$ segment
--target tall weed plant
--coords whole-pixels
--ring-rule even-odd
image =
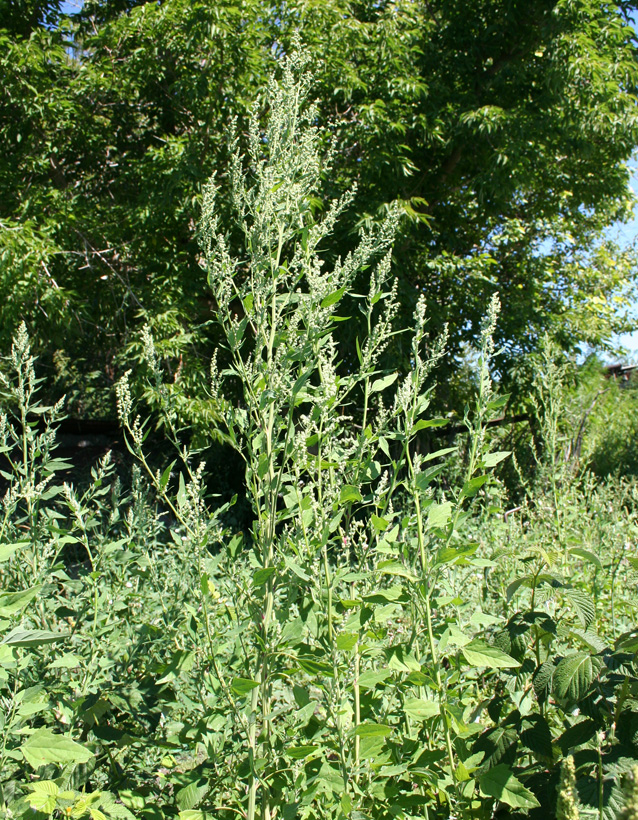
[[[454,446],[430,451],[426,434],[447,421],[427,414],[434,373],[446,340],[427,346],[427,305],[419,299],[412,329],[395,328],[397,290],[390,273],[397,214],[365,233],[353,252],[329,265],[320,251],[352,195],[320,207],[316,197],[321,175],[330,172],[330,152],[309,98],[311,79],[299,48],[266,90],[268,114],[264,130],[256,107],[248,135],[233,135],[229,176],[238,224],[231,235],[219,234],[214,179],[204,193],[201,236],[222,344],[211,366],[211,404],[224,423],[217,433],[244,458],[252,525],[234,533],[223,528],[226,510],[209,503],[206,468],[183,443],[180,414],[149,330],[140,339],[175,460],[157,470],[146,451],[149,422],[137,416],[126,375],[117,386],[118,412],[136,464],[128,490],[121,487],[108,457],[95,467],[89,486],[81,492],[62,479],[67,465],[55,457],[55,426],[62,409],[41,407],[26,328],[20,329],[5,369],[0,427],[5,491],[0,546],[1,807],[6,817],[223,818],[477,818],[583,812],[610,820],[635,798],[619,781],[633,766],[637,730],[635,599],[630,592],[636,570],[627,535],[637,525],[629,507],[608,512],[618,535],[610,560],[607,531],[593,511],[577,537],[561,518],[559,546],[533,531],[524,515],[497,519],[492,470],[509,454],[489,451],[485,424],[507,399],[495,395],[490,375],[498,301],[492,299],[481,331],[476,400],[464,415],[469,442],[458,487],[439,480]],[[410,372],[386,372],[379,363],[391,333],[410,333]],[[356,360],[339,348],[334,328],[360,310],[367,333],[356,343]],[[368,293],[354,292],[355,277],[364,269],[370,280]]]
[[[427,418],[430,372],[443,351],[445,339],[425,350],[426,305],[419,300],[412,330],[411,371],[405,376],[379,371],[378,360],[392,332],[397,305],[389,271],[397,214],[363,236],[357,248],[329,269],[319,251],[352,195],[330,203],[318,219],[314,205],[321,174],[329,171],[330,156],[322,157],[314,107],[306,103],[311,81],[299,51],[285,62],[281,81],[268,88],[270,115],[265,132],[260,131],[258,109],[254,113],[244,158],[236,136],[230,176],[242,245],[234,254],[228,237],[218,234],[213,180],[204,193],[202,239],[220,327],[227,342],[212,363],[212,391],[227,422],[224,434],[245,458],[247,489],[255,519],[249,535],[235,536],[227,547],[204,556],[199,619],[216,699],[211,721],[232,715],[233,737],[227,737],[225,755],[235,751],[241,787],[228,783],[224,802],[248,818],[349,816],[409,807],[454,813],[475,802],[474,762],[457,744],[466,729],[459,685],[459,662],[477,685],[481,667],[517,666],[517,662],[482,639],[485,624],[470,603],[460,600],[450,614],[453,631],[441,642],[448,623],[440,610],[457,598],[449,594],[448,567],[461,558],[468,567],[483,567],[461,535],[469,504],[503,454],[484,453],[483,422],[502,402],[492,395],[489,368],[498,303],[493,301],[482,335],[480,393],[470,426],[472,444],[465,483],[447,498],[435,492],[434,483],[448,450],[419,453],[419,433],[446,420]],[[332,333],[344,306],[361,310],[369,333],[357,343],[358,368],[347,369]],[[130,418],[125,383],[120,388],[121,414],[141,460],[143,431]],[[369,270],[370,288],[366,295],[352,292],[357,272]],[[238,404],[225,398],[240,391]]]

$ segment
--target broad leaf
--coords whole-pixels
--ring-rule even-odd
[[[579,652],[561,659],[554,672],[553,679],[553,693],[559,699],[577,703],[584,696],[600,670],[603,662],[597,657],[585,652]]]
[[[525,787],[513,774],[510,768],[503,764],[499,764],[484,773],[479,777],[479,785],[481,792],[484,796],[493,797],[513,808],[529,809],[539,807],[540,805],[534,794]]]
[[[63,735],[55,733],[48,729],[39,729],[27,738],[20,748],[25,759],[35,769],[51,763],[59,765],[86,763],[93,757],[93,753],[78,743]]]
[[[398,377],[398,373],[392,373],[374,381],[370,387],[370,392],[380,392],[382,391],[394,383]]]
[[[237,677],[232,680],[231,685],[232,690],[239,696],[244,696],[260,685],[257,681],[238,677]]]
[[[462,652],[470,666],[494,668],[514,668],[520,666],[519,662],[496,647],[489,645],[483,641],[475,640],[463,647]]]
[[[440,710],[438,702],[432,701],[428,701],[416,698],[405,700],[404,707],[405,713],[412,718],[419,721],[424,721],[439,714]]]

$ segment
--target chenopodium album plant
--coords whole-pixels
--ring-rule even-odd
[[[245,159],[234,136],[230,181],[243,246],[236,255],[217,227],[215,180],[205,189],[201,236],[224,343],[212,364],[212,391],[227,425],[224,434],[245,458],[247,491],[255,516],[250,532],[226,538],[202,506],[203,474],[193,469],[188,483],[182,479],[177,503],[170,499],[170,470],[154,474],[144,460],[142,426],[133,421],[126,381],[119,386],[119,407],[132,446],[189,537],[201,545],[200,604],[188,606],[199,634],[199,661],[209,693],[197,740],[208,759],[191,770],[197,797],[188,808],[214,809],[219,816],[311,818],[457,815],[488,808],[498,799],[523,809],[538,803],[507,766],[474,777],[483,755],[470,753],[468,739],[482,727],[471,724],[486,670],[519,666],[517,661],[487,641],[485,631],[494,621],[451,583],[449,569],[460,562],[469,578],[489,565],[461,535],[469,505],[505,453],[486,454],[483,423],[503,402],[492,394],[489,370],[498,301],[493,299],[482,331],[479,399],[467,421],[470,436],[465,483],[445,496],[433,488],[450,448],[422,453],[422,430],[446,424],[446,419],[427,418],[430,372],[443,351],[444,339],[426,351],[426,304],[419,299],[412,328],[411,371],[403,377],[378,367],[398,307],[389,269],[398,213],[362,236],[356,249],[329,267],[319,250],[353,194],[331,203],[320,220],[313,211],[321,174],[329,169],[330,156],[321,157],[315,107],[306,103],[311,82],[299,51],[285,61],[281,81],[268,85],[269,120],[263,133],[254,110]],[[367,336],[357,342],[357,366],[345,366],[333,333],[343,304],[359,306],[367,323]],[[370,288],[364,296],[352,292],[356,274],[369,271]],[[158,356],[147,333],[147,356],[161,384]]]

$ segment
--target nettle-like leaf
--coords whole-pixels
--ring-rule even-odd
[[[588,594],[579,589],[571,588],[566,588],[563,593],[567,600],[575,610],[584,630],[587,631],[595,621],[596,617],[596,610],[594,601]]]
[[[474,743],[472,747],[473,753],[483,753],[484,756],[480,767],[483,772],[501,763],[514,763],[519,740],[519,735],[517,729],[514,725],[501,725],[489,729],[481,734]]]
[[[561,659],[554,670],[552,685],[552,691],[558,699],[570,702],[577,702],[584,697],[603,666],[603,660],[586,652],[579,652]]]
[[[523,718],[521,722],[520,741],[522,745],[530,750],[537,758],[544,759],[552,759],[553,755],[552,744],[552,733],[548,722],[545,717],[539,714],[530,714]]]

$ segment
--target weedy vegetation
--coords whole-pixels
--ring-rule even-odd
[[[462,445],[434,446],[449,419],[433,417],[428,408],[446,338],[426,349],[427,304],[419,299],[411,329],[394,327],[397,305],[390,261],[398,214],[363,234],[355,251],[329,264],[320,253],[349,197],[317,209],[316,190],[330,163],[309,97],[305,56],[297,51],[268,88],[269,117],[264,131],[256,108],[245,150],[235,134],[230,175],[237,231],[223,236],[217,227],[215,179],[206,188],[201,225],[202,244],[222,342],[211,367],[211,395],[225,424],[217,432],[245,459],[246,491],[253,517],[249,529],[231,532],[223,526],[226,509],[207,496],[207,470],[188,448],[150,331],[142,340],[166,434],[176,447],[175,460],[156,471],[144,447],[149,422],[138,416],[126,376],[118,383],[118,412],[135,465],[129,481],[121,483],[108,456],[93,468],[90,484],[80,491],[62,479],[68,465],[56,457],[56,425],[64,409],[39,404],[37,368],[23,325],[3,366],[0,442],[4,486],[0,530],[0,800],[4,817],[277,819],[362,818],[635,817],[638,734],[636,598],[636,485],[575,472],[565,460],[560,421],[561,378],[555,368],[538,379],[535,478],[526,477],[519,508],[512,512],[496,472],[510,453],[494,449],[485,424],[506,404],[490,378],[499,301],[492,299],[481,330],[476,399],[465,411]],[[392,333],[411,336],[410,371],[402,374],[381,369],[381,356]],[[357,342],[355,362],[343,356],[333,331],[358,310],[368,331]],[[355,275],[366,270],[369,292],[354,293]]]

